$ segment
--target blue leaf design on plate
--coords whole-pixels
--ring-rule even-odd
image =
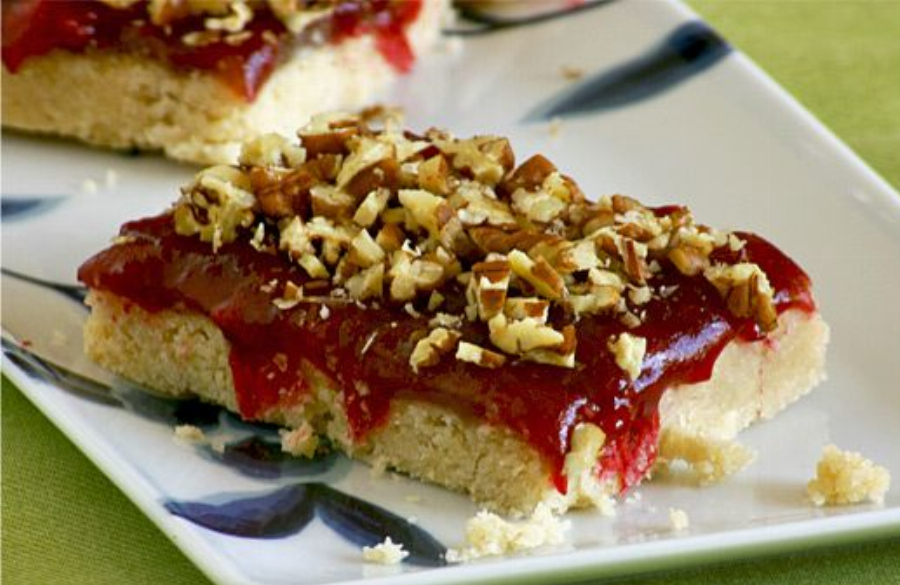
[[[74,394],[92,401],[112,406],[122,406],[122,402],[113,395],[109,386],[71,371],[38,356],[24,347],[9,340],[4,336],[2,340],[3,353],[14,363],[34,379],[46,382],[68,391]]]
[[[703,22],[692,21],[678,27],[658,46],[648,53],[605,73],[591,78],[534,110],[526,117],[527,121],[549,120],[554,117],[568,116],[591,113],[633,104],[665,92],[712,66],[731,52],[730,46],[712,29]]]
[[[64,198],[60,196],[43,197],[5,196],[0,203],[0,217],[3,221],[10,220],[20,220],[30,216],[38,215],[45,212],[59,204]]]
[[[315,475],[327,472],[333,467],[338,455],[334,452],[312,458],[297,457],[283,451],[280,443],[268,441],[258,436],[251,436],[239,441],[227,444],[221,453],[209,448],[207,454],[213,458],[244,474],[252,477],[271,478],[290,476],[298,477]]]
[[[265,495],[231,500],[221,505],[187,502],[166,502],[165,507],[173,514],[215,531],[236,536],[259,538],[277,538],[287,536],[301,531],[312,519],[315,508],[315,495],[314,484],[298,484],[285,487]]]
[[[334,489],[322,483],[302,483],[281,488],[269,494],[236,499],[220,504],[169,501],[164,504],[171,513],[215,531],[242,537],[277,538],[300,532],[317,512],[325,524],[346,539],[360,546],[374,546],[388,536],[395,542],[402,543],[410,554],[404,562],[428,566],[444,566],[446,548],[428,533],[385,509]],[[131,383],[116,379],[111,385],[84,376],[47,360],[8,338],[4,332],[2,347],[4,354],[30,376],[89,399],[112,406],[121,407],[147,418],[171,424],[190,424],[207,427],[220,424],[222,408],[195,401],[159,396]],[[287,475],[306,476],[325,473],[333,467],[338,455],[334,453],[312,459],[296,458],[282,452],[279,444],[255,435],[230,444],[220,454],[205,446],[207,455],[245,474],[257,477],[276,478]],[[49,282],[3,269],[4,274],[59,292],[79,302],[84,300],[84,288]],[[261,424],[256,430],[264,435],[271,435],[275,426]],[[239,420],[240,426],[257,426]]]
[[[177,399],[158,396],[144,389],[136,388],[130,382],[121,381],[112,385],[85,376],[37,355],[26,347],[11,340],[4,336],[2,340],[2,348],[5,355],[32,378],[46,382],[70,393],[99,403],[123,408],[148,419],[160,421],[170,425],[183,424],[192,424],[196,426],[208,426],[216,424],[221,408],[194,400]]]
[[[126,380],[118,379],[110,388],[111,393],[118,398],[122,406],[127,410],[145,418],[171,425],[189,424],[200,427],[209,427],[218,423],[219,415],[221,408],[217,406],[191,399],[175,398],[160,395]]]
[[[191,425],[199,427],[211,427],[217,425],[222,411],[220,407],[196,400],[173,400],[174,404],[171,413],[177,425]]]
[[[374,546],[389,536],[393,542],[400,543],[410,554],[403,562],[425,566],[445,566],[446,548],[426,531],[385,509],[320,483],[305,483],[284,487],[267,494],[229,500],[223,504],[211,504],[199,502],[166,502],[164,507],[174,514],[211,530],[236,536],[260,538],[275,538],[287,536],[302,531],[315,514],[328,526],[348,541],[358,546]]]
[[[80,285],[76,285],[59,283],[38,278],[2,267],[0,271],[4,276],[8,276],[37,286],[55,291],[75,301],[80,304],[83,304],[87,294],[87,289]]]
[[[445,556],[446,548],[426,531],[410,523],[403,518],[385,509],[322,484],[315,484],[317,506],[316,511],[323,522],[349,541],[359,546],[373,546],[383,541],[388,535],[394,543],[401,543],[410,554],[404,561],[411,564],[429,566],[442,566],[446,564]]]
[[[577,14],[612,2],[614,0],[588,0],[582,4],[577,4],[558,10],[543,11],[546,7],[536,2],[525,5],[528,11],[524,15],[511,17],[498,15],[495,10],[486,10],[484,6],[479,4],[457,3],[456,10],[463,23],[471,23],[467,26],[443,30],[444,35],[461,36],[477,36],[508,29],[534,25]],[[488,4],[486,8],[496,8],[496,4]]]

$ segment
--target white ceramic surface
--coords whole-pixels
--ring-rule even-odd
[[[900,309],[895,293],[900,287],[900,196],[741,54],[734,52],[704,71],[651,98],[619,108],[550,123],[521,121],[539,104],[575,83],[561,74],[562,67],[582,68],[587,76],[610,69],[648,50],[683,22],[697,18],[680,5],[661,1],[617,2],[553,22],[456,41],[401,83],[391,100],[406,107],[410,127],[445,126],[461,135],[490,132],[512,136],[520,160],[540,151],[577,179],[587,194],[628,193],[650,203],[686,202],[703,223],[759,231],[792,255],[813,277],[821,308],[832,329],[827,382],[781,416],[742,435],[746,443],[759,451],[758,462],[721,485],[701,489],[663,480],[640,487],[641,500],[621,505],[615,518],[578,512],[564,546],[527,555],[435,569],[365,565],[359,550],[316,521],[296,536],[265,541],[216,534],[171,515],[162,505],[163,500],[201,498],[210,493],[263,491],[285,481],[247,478],[198,456],[192,447],[174,439],[171,426],[90,401],[31,378],[4,356],[3,371],[214,581],[224,584],[344,583],[348,582],[455,583],[476,580],[563,580],[607,576],[900,531],[900,488],[889,493],[885,505],[816,510],[803,497],[822,446],[828,443],[863,452],[900,477],[900,395],[897,391]],[[195,170],[154,156],[126,157],[65,142],[7,135],[3,137],[2,186],[4,201],[60,196],[56,204],[3,219],[3,267],[58,282],[74,283],[79,262],[106,245],[123,221],[157,213],[169,205]],[[79,357],[83,308],[58,294],[3,277],[2,326],[43,356],[103,380],[105,375]],[[365,467],[340,460],[326,481],[408,518],[450,547],[461,544],[464,522],[476,509],[464,498],[401,478],[372,476]],[[668,508],[680,507],[690,514],[690,529],[675,533],[669,527]]]

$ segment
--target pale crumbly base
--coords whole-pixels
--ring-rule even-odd
[[[569,489],[565,496],[552,487],[550,473],[539,455],[525,442],[505,428],[485,424],[436,405],[399,399],[394,402],[388,422],[360,442],[352,442],[338,389],[325,375],[307,363],[303,371],[313,390],[302,403],[286,404],[263,415],[263,420],[295,429],[310,426],[353,457],[466,493],[484,507],[513,516],[529,515],[541,502],[560,512],[568,508],[592,506],[608,510],[614,486],[598,480],[593,468],[604,434],[594,425],[581,425],[575,432],[565,468]],[[730,343],[718,360],[711,381],[668,390],[661,407],[663,432],[727,440],[756,419],[767,418],[808,391],[823,378],[824,353],[829,330],[819,316],[793,310],[781,316],[779,328],[766,343]],[[193,396],[238,411],[228,359],[229,345],[219,329],[204,315],[173,310],[150,313],[113,294],[92,290],[87,301],[92,310],[85,327],[85,348],[90,357],[106,368],[157,391],[174,396]],[[670,456],[663,441],[661,457]]]
[[[212,75],[201,71],[179,71],[148,57],[104,51],[81,54],[57,51],[26,61],[14,75],[2,67],[2,126],[30,132],[72,137],[94,145],[122,149],[161,150],[171,158],[203,164],[235,163],[242,142],[270,131],[290,136],[316,113],[335,110],[355,110],[371,105],[398,75],[375,48],[371,37],[367,36],[332,45],[298,49],[285,62],[280,64],[252,103],[248,103]],[[415,53],[421,55],[436,41],[446,4],[445,0],[428,0],[409,33]]]
[[[842,450],[834,445],[828,445],[823,448],[821,458],[817,464],[816,477],[807,484],[807,495],[815,506],[830,506],[855,504],[865,502],[882,503],[890,485],[891,477],[887,469],[877,465],[856,452]]]
[[[755,452],[733,440],[740,431],[756,421],[770,419],[824,379],[825,352],[829,334],[827,326],[818,316],[812,319],[799,311],[791,311],[781,316],[778,330],[765,341],[754,343],[734,343],[723,351],[716,363],[713,377],[707,382],[684,386],[663,395],[660,404],[662,427],[660,436],[659,455],[656,469],[666,471],[668,466],[681,462],[687,465],[696,481],[701,485],[717,482],[741,470],[756,458]]]

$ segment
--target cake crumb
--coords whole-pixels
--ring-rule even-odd
[[[136,241],[136,238],[133,236],[129,236],[117,235],[110,239],[110,243],[113,245],[119,245],[131,243]]]
[[[557,137],[561,134],[563,127],[562,121],[560,117],[555,117],[550,120],[548,129],[551,137]]]
[[[585,72],[583,68],[567,65],[562,66],[560,71],[563,77],[568,80],[573,81],[577,81],[583,78],[585,74]]]
[[[86,194],[93,195],[97,194],[99,191],[99,187],[97,181],[91,178],[88,178],[81,182],[81,191]]]
[[[300,456],[310,458],[314,456],[319,445],[318,437],[311,425],[304,421],[302,425],[294,429],[279,429],[279,434],[281,441],[281,447],[283,452],[296,456]]]
[[[404,549],[402,544],[392,542],[390,535],[382,542],[373,547],[363,547],[363,559],[367,562],[385,565],[396,565],[403,561],[410,553]]]
[[[50,342],[52,346],[57,347],[63,347],[67,345],[69,340],[68,336],[64,332],[60,330],[55,329],[52,333],[51,340]]]
[[[844,451],[832,444],[824,447],[817,468],[816,477],[807,484],[807,495],[815,506],[849,505],[864,502],[883,503],[884,497],[890,486],[890,474],[884,467],[878,466],[857,452]]]
[[[597,425],[581,423],[572,432],[570,452],[565,456],[564,471],[567,481],[567,494],[550,502],[554,509],[563,510],[575,507],[587,507],[596,508],[602,515],[609,516],[615,515],[616,500],[611,496],[611,486],[606,482],[599,481],[596,471],[596,467],[606,440],[605,434]]]
[[[738,472],[755,460],[756,454],[753,450],[735,441],[722,440],[691,434],[678,429],[664,429],[660,437],[659,457],[657,461],[657,469],[671,468],[678,461],[684,462],[692,471],[700,485],[705,485],[718,482]]]
[[[383,457],[378,457],[369,462],[369,476],[374,479],[383,478],[387,474],[388,468],[388,464],[386,458],[382,456]]]
[[[646,339],[642,337],[633,335],[628,333],[623,333],[618,336],[609,340],[608,345],[610,350],[614,355],[616,364],[624,371],[628,374],[632,381],[636,380],[640,375],[642,368],[643,359],[646,352]]]
[[[265,238],[265,223],[260,221],[254,231],[254,235],[250,241],[250,245],[257,251],[262,251]]]
[[[677,508],[669,508],[669,519],[672,530],[678,532],[685,530],[690,526],[690,520],[688,515],[684,510]]]
[[[175,436],[179,439],[190,442],[202,442],[206,440],[206,436],[202,429],[196,426],[188,424],[182,424],[176,426],[174,430]]]
[[[111,168],[107,168],[105,174],[105,186],[107,189],[111,189],[117,186],[118,182],[118,175],[117,171]]]
[[[515,522],[508,521],[497,515],[483,510],[466,522],[466,547],[459,549],[449,549],[446,556],[448,562],[465,562],[487,556],[497,556],[530,550],[547,545],[555,545],[563,542],[565,533],[571,526],[570,521],[564,521],[554,515],[549,505],[542,503],[536,507],[532,516],[525,521]]]

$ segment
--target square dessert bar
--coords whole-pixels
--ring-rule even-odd
[[[320,114],[293,139],[270,134],[246,143],[237,165],[211,167],[197,174],[170,211],[124,225],[115,243],[83,264],[78,276],[91,289],[85,339],[88,355],[109,369],[161,392],[218,403],[248,419],[284,425],[283,448],[307,457],[330,445],[362,460],[467,493],[482,505],[509,514],[528,514],[541,502],[556,508],[609,505],[610,497],[645,480],[659,457],[706,464],[711,480],[747,462],[729,463],[729,441],[752,421],[771,417],[821,381],[828,330],[817,311],[807,274],[773,245],[755,234],[719,231],[696,223],[686,206],[649,207],[621,194],[589,199],[547,159],[537,154],[517,166],[508,140],[493,135],[462,139],[434,129],[418,134],[359,116]]]
[[[3,0],[2,119],[5,128],[70,137],[108,148],[161,150],[172,158],[201,163],[234,163],[242,142],[268,132],[290,133],[322,109],[357,109],[369,106],[437,40],[447,0],[337,0],[331,1],[233,0]]]

